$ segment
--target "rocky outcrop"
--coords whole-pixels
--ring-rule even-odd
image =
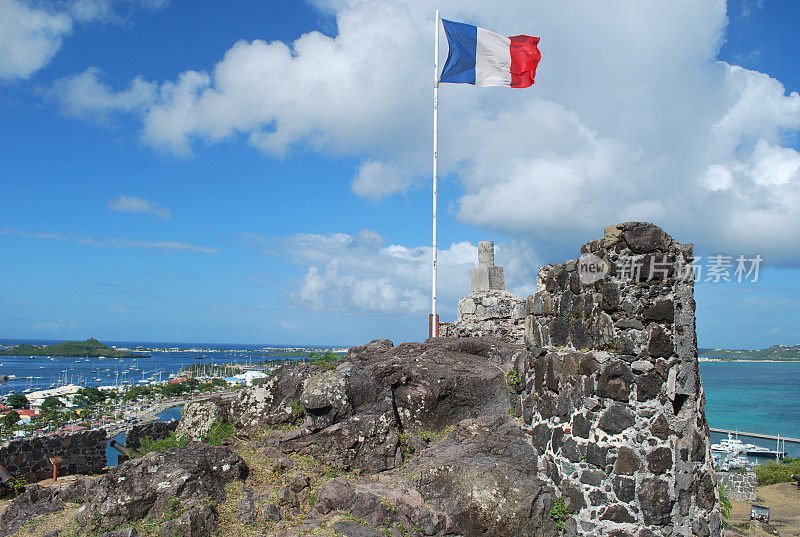
[[[238,427],[247,429],[257,427],[290,423],[297,419],[296,409],[292,403],[298,404],[305,380],[314,375],[326,371],[323,368],[308,364],[284,365],[277,369],[274,373],[265,383],[258,387],[241,391],[238,398],[230,404],[229,421]],[[187,409],[191,413],[193,409],[186,408],[183,412],[186,416]]]
[[[538,477],[537,456],[517,424],[507,417],[466,419],[441,441],[432,444],[400,470],[388,475],[356,481],[335,479],[319,492],[313,510],[315,515],[325,517],[337,512],[344,512],[373,526],[391,525],[414,529],[413,535],[550,536],[558,533],[554,520],[548,514],[556,499],[555,489],[545,486]]]
[[[371,472],[392,469],[402,461],[400,433],[427,429],[440,430],[466,419],[484,415],[504,415],[511,403],[502,365],[509,366],[515,354],[524,352],[523,347],[488,338],[484,340],[434,340],[424,343],[408,343],[393,347],[383,347],[371,353],[359,347],[350,352],[334,371],[323,371],[307,378],[296,400],[305,410],[306,416],[300,428],[286,436],[281,442],[284,450],[315,455],[325,462],[344,470],[355,469]],[[268,418],[281,412],[273,406],[264,406],[263,413]],[[280,405],[288,404],[284,398]]]
[[[248,475],[248,469],[241,458],[226,448],[211,446],[197,442],[190,442],[187,446],[159,452],[152,452],[140,458],[127,461],[98,478],[86,483],[85,506],[77,518],[80,529],[96,531],[116,528],[126,523],[147,518],[156,519],[169,510],[179,509],[187,513],[198,511],[193,515],[188,513],[186,523],[197,528],[197,517],[206,521],[208,512],[202,509],[194,500],[205,499],[220,501],[225,498],[224,485],[232,480],[243,479]]]
[[[444,515],[448,525],[447,531],[459,535],[510,535],[527,536],[556,534],[556,527],[549,513],[556,499],[556,489],[539,478],[539,458],[516,421],[508,417],[482,417],[464,420],[440,442],[424,450],[409,462],[404,472],[415,477],[415,484],[426,504]]]
[[[54,488],[34,484],[27,487],[21,495],[14,499],[0,516],[0,537],[4,537],[16,531],[33,518],[37,516],[45,515],[64,510],[64,504],[58,496],[58,491]]]
[[[179,436],[185,436],[194,441],[199,441],[206,437],[215,423],[224,422],[228,422],[230,418],[231,412],[232,401],[226,398],[216,396],[190,402],[185,405],[181,414],[181,419],[177,427],[176,434]]]

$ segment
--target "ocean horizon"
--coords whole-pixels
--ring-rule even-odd
[[[56,358],[20,356],[0,356],[0,375],[14,375],[19,378],[0,384],[0,395],[21,392],[27,389],[44,389],[66,376],[66,380],[91,386],[112,384],[124,381],[133,384],[161,373],[163,379],[187,366],[206,363],[220,364],[225,363],[243,364],[263,361],[268,358],[258,352],[265,348],[284,349],[302,348],[319,350],[344,347],[328,345],[276,344],[246,344],[179,342],[105,341],[108,345],[132,348],[138,346],[163,349],[181,348],[195,350],[167,351],[152,351],[150,358],[84,358],[77,364],[75,358]],[[711,427],[737,431],[800,438],[800,362],[730,361],[700,362],[700,373],[706,400],[706,417]],[[15,339],[0,339],[0,345],[34,344],[39,345],[59,343],[61,340]],[[771,448],[777,447],[775,441],[742,437],[744,441]],[[800,456],[800,445],[786,443],[786,449],[790,456]],[[724,435],[712,432],[712,442],[718,442]],[[197,348],[210,351],[205,355]]]

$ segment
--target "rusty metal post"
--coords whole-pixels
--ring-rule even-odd
[[[64,460],[60,457],[57,456],[53,457],[48,458],[51,462],[53,466],[53,481],[56,482],[58,477],[58,471],[57,469],[58,465],[62,463],[63,461]]]
[[[439,314],[429,314],[429,337],[436,337],[436,338],[440,337],[440,331]]]

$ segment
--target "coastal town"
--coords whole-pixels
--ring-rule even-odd
[[[322,353],[305,350],[291,349],[278,356],[272,355],[262,362],[210,364],[202,364],[187,366],[167,375],[160,374],[134,384],[129,382],[94,386],[81,383],[60,383],[53,387],[35,390],[29,389],[8,393],[0,404],[0,440],[33,437],[76,432],[91,429],[103,429],[111,438],[132,425],[158,420],[161,413],[173,408],[179,408],[194,398],[213,394],[232,393],[244,387],[256,386],[267,378],[272,371],[290,360],[316,360],[341,355],[329,350]],[[182,349],[157,349],[158,352],[178,352]],[[202,349],[190,349],[196,353]]]

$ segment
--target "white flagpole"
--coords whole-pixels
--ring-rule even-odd
[[[439,324],[437,312],[437,195],[437,174],[438,152],[438,97],[439,75],[439,10],[437,7],[435,21],[435,51],[434,74],[433,127],[433,174],[432,178],[433,190],[433,209],[432,254],[432,310],[429,321],[429,337],[439,337]]]

